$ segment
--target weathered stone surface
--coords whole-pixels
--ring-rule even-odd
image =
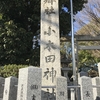
[[[42,69],[42,86],[53,86],[55,85],[56,77],[57,76],[61,76],[60,58],[60,46],[59,29],[59,17],[58,4],[58,0],[41,0],[41,37],[40,54],[40,66]],[[42,89],[42,100],[55,100],[55,89],[53,88],[44,88],[46,89]]]
[[[42,85],[49,85],[53,86],[55,84],[56,76],[61,75],[60,60],[60,47],[59,30],[59,17],[58,4],[58,0],[41,0],[41,41],[40,62],[40,66],[42,69]]]
[[[83,71],[82,70],[79,74],[78,72],[78,77],[87,76],[88,76],[88,73]]]
[[[42,69],[42,86],[53,86],[55,85],[56,77],[57,76],[61,76],[60,58],[60,46],[59,29],[59,17],[58,4],[58,0],[41,0],[41,37],[40,54],[40,66]],[[55,100],[55,89],[53,88],[44,88],[46,89],[42,89],[42,100]]]
[[[13,76],[6,78],[5,81],[4,87],[3,100],[16,100],[17,96],[17,86],[16,86],[18,83],[18,79],[15,77],[11,77]]]
[[[0,100],[2,100],[3,96],[4,88],[5,79],[2,77],[0,77]]]
[[[67,97],[68,99],[67,92],[67,78],[60,76],[61,77],[57,77],[56,82],[56,100],[68,100]]]
[[[94,100],[100,100],[100,92],[100,88],[96,87],[95,88],[94,86],[93,91]],[[96,78],[92,78],[92,85],[96,86],[100,86],[100,78],[98,77],[94,77]],[[99,99],[97,99],[98,97]]]
[[[38,68],[31,66],[27,68],[23,68],[19,70],[19,76],[18,87],[18,91],[17,100],[41,100],[41,86],[42,80],[41,82],[42,77],[42,73],[41,68]]]
[[[79,78],[79,83],[81,87],[80,89],[81,91],[81,100],[93,100],[93,91],[91,78],[84,76],[83,76]]]

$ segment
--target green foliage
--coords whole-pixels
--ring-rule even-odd
[[[100,57],[97,57],[93,55],[92,50],[82,50],[80,51],[79,52],[79,67],[84,67],[84,65],[90,66],[98,63],[99,61],[100,63]]]
[[[2,18],[2,14],[0,14],[0,21]]]
[[[89,73],[87,74],[91,77],[94,77],[98,76],[98,66],[97,65],[99,61],[100,63],[100,57],[98,57],[93,54],[93,50],[80,50],[78,56],[79,54],[79,60],[78,67],[80,71],[84,71]]]
[[[30,25],[31,32],[35,33],[39,28],[38,24],[40,24],[40,6],[41,0],[28,0],[30,1],[22,0],[16,0],[12,1],[4,0],[0,0],[0,11],[3,15],[3,19],[8,20],[13,20],[14,22],[19,24],[19,25],[27,30],[28,30],[28,25]],[[70,0],[59,0],[59,4],[60,20],[60,28],[61,32],[59,33],[68,34],[70,31],[70,26],[71,28],[70,23]],[[88,0],[73,0],[74,13],[77,13],[77,11],[81,10],[83,6],[83,2],[84,3]],[[62,9],[62,4],[63,6],[68,8],[68,13],[63,12]]]
[[[88,3],[84,5],[84,9],[83,10],[82,9],[80,13],[83,18],[87,18],[86,19],[88,23],[84,22],[85,21],[81,18],[78,18],[78,16],[75,20],[77,23],[78,24],[81,26],[81,29],[77,31],[77,33],[75,34],[80,35],[89,35],[93,37],[98,36],[100,33],[100,19],[99,15],[94,12],[94,8],[95,10],[95,11],[99,13],[100,11],[100,4],[99,0],[94,1],[96,2],[93,1],[89,2]],[[100,50],[96,50],[97,49],[93,50],[80,50],[79,53],[79,65],[80,67],[84,67],[86,64],[86,66],[90,66],[98,63],[99,61],[100,63]],[[91,41],[85,42],[87,41],[83,42],[83,41],[80,43],[79,42],[79,46],[80,44],[82,45],[87,46],[85,45],[90,46],[98,46],[100,45],[100,41]],[[95,4],[96,6],[96,7],[94,6]]]
[[[62,55],[66,55],[66,50],[64,46],[66,45],[65,42],[61,42],[60,45],[60,50]]]
[[[67,7],[68,9],[68,13],[64,13],[64,12],[60,14],[60,33],[64,35],[68,34],[71,30],[71,14],[70,16],[71,10],[70,11],[71,6],[70,8],[70,2],[71,0],[66,0],[60,0],[60,10],[62,6],[63,3],[64,7]],[[85,3],[87,3],[88,0],[73,0],[71,1],[73,1],[73,12],[75,15],[78,11],[82,10],[84,2]]]
[[[32,53],[32,36],[33,36],[32,32],[28,32],[23,28],[20,27],[20,28],[15,24],[14,23],[11,19],[10,21],[3,23],[2,21],[1,23],[0,30],[1,28],[0,33],[0,56],[1,54],[0,59],[0,63],[1,65],[8,64],[14,64],[12,63],[21,64],[29,64],[29,59]]]
[[[40,25],[40,4],[41,0],[28,0],[30,1],[24,0],[0,0],[0,65],[11,64],[30,64],[35,66],[39,66],[40,61],[40,57],[39,52],[40,54],[40,48],[32,49],[32,42],[33,36],[36,36],[37,34],[37,32],[40,28],[39,23]],[[61,9],[63,5],[69,9],[69,13],[61,12],[63,13],[60,13],[60,27],[61,32],[59,33],[68,34],[70,30],[70,9],[69,4],[70,6],[70,0],[59,0],[59,8],[60,12],[63,10]],[[84,0],[75,0],[73,1],[74,5],[74,13],[81,9],[82,8],[83,2]],[[78,1],[78,3],[76,2]]]
[[[60,45],[61,50],[60,48],[61,56],[61,58],[69,60],[71,60],[72,56],[71,51],[71,43],[69,42],[62,42]]]
[[[18,77],[18,73],[20,68],[24,68],[29,66],[25,65],[18,65],[14,64],[10,65],[11,64],[7,65],[3,66],[5,67],[0,67],[0,76],[2,77],[6,77],[4,78],[11,76]]]

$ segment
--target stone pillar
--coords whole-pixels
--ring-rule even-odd
[[[17,100],[41,100],[41,85],[42,81],[41,83],[42,79],[41,81],[42,75],[42,73],[41,68],[38,68],[31,66],[27,68],[23,68],[19,70],[19,76],[18,87],[18,91]]]
[[[5,79],[4,90],[3,96],[3,100],[16,100],[17,96],[17,89],[18,79],[15,77],[9,77]]]
[[[68,100],[68,98],[67,94],[68,96],[67,91],[67,78],[60,76],[61,77],[57,77],[56,81],[57,79],[56,84],[56,100]]]
[[[80,89],[81,91],[81,100],[93,100],[93,90],[91,78],[84,76],[83,76],[79,78],[79,83],[81,87]]]
[[[97,86],[97,87],[95,87],[93,88],[93,92],[94,100],[100,100],[100,87],[99,88],[98,87],[99,86],[100,86],[100,82],[100,78],[98,77],[94,77],[96,78],[92,78],[92,85]]]
[[[4,87],[5,79],[2,77],[0,77],[0,100],[4,99],[3,98]]]
[[[60,46],[59,29],[59,17],[58,4],[58,0],[41,0],[41,44],[40,48],[41,46],[40,53],[40,66],[42,69],[42,85],[45,86],[43,85],[53,86],[55,84],[56,76],[61,75],[60,58]]]
[[[55,85],[56,77],[57,76],[61,76],[60,55],[60,46],[59,29],[59,20],[58,1],[60,0],[41,0],[41,37],[40,54],[40,66],[42,69],[42,86],[53,86]],[[42,98],[43,96],[42,100],[48,100],[50,99],[55,100],[54,93],[55,93],[55,89],[53,88],[48,88],[44,89],[41,90],[43,90],[42,93]],[[50,94],[47,96],[45,95]]]

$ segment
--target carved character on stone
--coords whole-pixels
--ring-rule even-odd
[[[54,49],[56,49],[55,45],[54,44],[54,43],[49,40],[48,43],[47,43],[45,48],[43,49],[47,49],[50,53],[52,47],[53,50]]]
[[[46,35],[50,36],[52,31],[54,34],[55,32],[55,30],[51,29],[51,27],[49,25],[48,32],[46,31],[44,31],[44,35],[48,34]]]
[[[44,76],[42,77],[46,77],[47,81],[49,77],[50,78],[51,76],[52,80],[52,84],[54,81],[55,76],[56,78],[56,70],[54,70],[53,66],[50,72],[48,67],[47,69],[48,70],[44,72]]]
[[[50,56],[45,57],[46,63],[51,62],[53,63],[55,60],[55,55],[48,55]]]
[[[38,89],[38,85],[32,85],[30,86],[31,90],[34,89]]]
[[[86,97],[90,97],[90,95],[89,91],[86,91]]]
[[[45,92],[43,97],[47,99],[45,100],[55,100],[55,92],[53,87],[52,91],[53,90],[51,94],[49,91],[49,89],[47,89],[47,92]]]
[[[36,97],[33,93],[32,100],[36,100]]]
[[[51,8],[47,7],[45,10],[45,13],[48,15],[55,14],[54,8],[51,6]]]

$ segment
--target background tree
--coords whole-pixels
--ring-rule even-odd
[[[79,12],[75,15],[75,25],[78,25],[81,29],[80,30],[76,32],[76,34],[80,34],[93,35],[99,35],[100,31],[99,33],[100,29],[99,30],[100,25],[100,0],[94,0],[96,1],[92,0],[88,0],[88,3],[86,4],[84,4],[84,8]]]
[[[75,20],[76,21],[75,25],[77,24],[80,28],[76,33],[76,35],[88,35],[92,36],[91,35],[95,37],[96,36],[100,34],[100,0],[88,0],[88,3],[84,5],[84,7],[77,15],[76,13]],[[90,66],[98,63],[99,61],[100,63],[100,50],[80,50],[79,53],[79,66],[82,67],[86,65],[86,66]],[[90,46],[97,45],[95,46],[100,45],[100,42],[96,41],[91,41],[87,42],[81,42],[78,44],[83,45],[87,46],[86,45]]]
[[[39,65],[39,48],[37,42],[36,44],[36,48],[34,49],[32,49],[32,42],[33,36],[37,36],[39,34],[40,24],[40,0],[4,0],[0,0],[0,37],[0,63],[1,65],[10,64],[26,64]],[[59,1],[60,19],[60,33],[67,34],[69,33],[70,29],[70,0],[61,0]],[[73,0],[74,6],[74,13],[75,13],[79,10],[81,10],[83,3],[87,1],[84,0]],[[66,7],[68,8],[68,12],[65,12],[63,9],[62,11],[62,7]]]

